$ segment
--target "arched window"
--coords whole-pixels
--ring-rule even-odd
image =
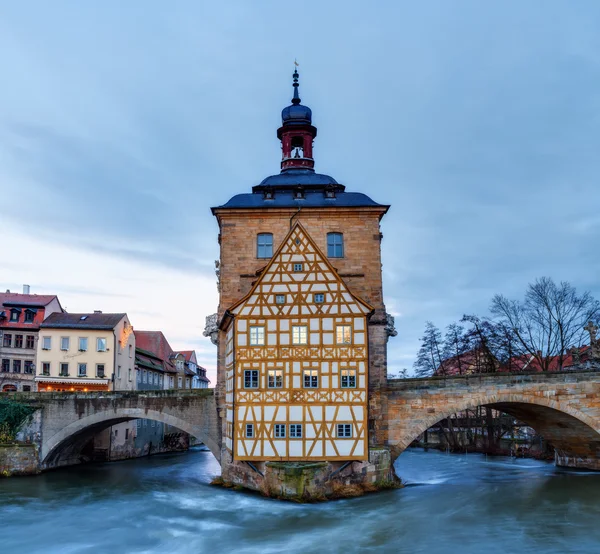
[[[343,233],[328,233],[327,238],[327,253],[328,257],[339,258],[344,257]]]
[[[257,258],[271,258],[273,254],[273,235],[270,233],[261,233],[257,235]]]

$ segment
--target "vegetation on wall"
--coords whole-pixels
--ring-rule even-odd
[[[20,428],[35,411],[37,408],[8,399],[0,399],[0,443],[5,443],[14,441],[17,433]]]

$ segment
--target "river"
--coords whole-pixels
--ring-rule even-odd
[[[600,474],[563,471],[546,462],[411,450],[399,457],[396,471],[409,483],[405,488],[354,499],[311,505],[302,505],[265,499],[250,493],[242,493],[209,486],[210,479],[218,473],[218,465],[211,453],[198,451],[155,456],[138,460],[68,468],[32,477],[0,480],[0,550],[1,554],[142,553],[321,553],[378,552],[443,554],[600,553]]]

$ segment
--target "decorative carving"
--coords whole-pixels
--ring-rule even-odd
[[[214,313],[206,317],[205,324],[205,328],[203,334],[206,337],[210,337],[211,342],[215,345],[219,344],[218,343],[218,314]]]
[[[219,260],[215,260],[215,272],[217,279],[217,291],[220,292],[220,262]]]
[[[590,338],[590,357],[592,360],[596,360],[600,358],[600,342],[597,338],[598,326],[594,325],[592,321],[589,321],[587,325],[583,329],[589,332]]]
[[[388,338],[397,336],[397,331],[395,327],[395,320],[393,316],[387,313],[386,314],[386,331]]]

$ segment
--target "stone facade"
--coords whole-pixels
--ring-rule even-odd
[[[34,475],[40,472],[38,450],[36,444],[18,444],[14,445],[4,444],[0,444],[0,478],[4,477],[15,476]]]

